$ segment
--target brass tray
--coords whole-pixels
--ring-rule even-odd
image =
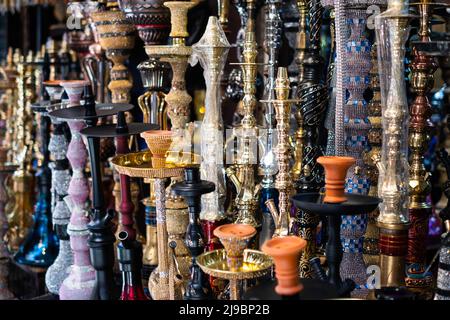
[[[226,251],[222,249],[206,252],[197,257],[197,263],[205,273],[214,277],[231,280],[238,280],[258,278],[264,275],[269,271],[273,264],[272,259],[267,255],[260,251],[248,249],[244,250],[244,262],[242,270],[236,272],[230,271],[228,267]]]
[[[163,168],[153,168],[151,162],[152,156],[149,151],[145,151],[141,152],[131,153],[125,155],[121,155],[113,157],[111,161],[118,173],[132,177],[151,178],[155,178],[162,179],[166,178],[183,176],[184,168],[182,167],[171,165],[167,165]]]

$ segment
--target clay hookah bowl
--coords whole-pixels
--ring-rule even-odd
[[[352,165],[356,163],[356,159],[350,157],[324,156],[317,158],[317,163],[321,164],[324,168],[325,172],[325,196],[323,201],[327,203],[340,203],[344,202],[348,199],[345,194],[345,180],[348,170]]]
[[[152,154],[152,168],[161,168],[165,167],[166,154],[172,142],[173,138],[173,132],[169,131],[161,130],[156,130],[154,131],[150,131],[142,133],[141,136],[146,142],[149,149]]]
[[[227,255],[227,260],[228,268],[233,272],[237,272],[241,271],[243,265],[244,259],[244,251],[247,247],[250,240],[256,233],[256,230],[253,226],[245,224],[227,224],[217,227],[213,232],[215,236],[219,238],[220,241],[224,247]]]
[[[287,236],[283,237],[277,237],[267,241],[263,244],[262,249],[263,252],[271,256],[275,265],[275,275],[278,282],[277,286],[275,288],[276,293],[282,296],[294,296],[303,290],[303,286],[299,281],[298,275],[299,273],[299,261],[301,252],[306,246],[307,242],[299,237],[295,236]]]

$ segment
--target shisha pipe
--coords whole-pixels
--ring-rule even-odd
[[[290,148],[289,137],[291,105],[299,100],[289,100],[290,84],[287,69],[279,67],[275,85],[276,99],[261,102],[269,103],[273,103],[276,112],[278,143],[276,150],[277,159],[279,171],[276,177],[275,186],[279,192],[279,210],[276,210],[273,199],[267,201],[266,204],[275,220],[275,231],[274,236],[287,236],[289,233],[289,222],[290,202],[289,197],[293,187],[290,166]]]
[[[298,105],[298,115],[302,120],[304,133],[302,157],[301,172],[296,181],[296,190],[301,193],[310,192],[318,192],[324,183],[322,167],[316,163],[317,158],[323,154],[323,150],[319,144],[318,132],[317,128],[320,127],[326,111],[327,97],[327,88],[324,84],[321,78],[322,74],[323,60],[320,55],[320,33],[322,22],[323,7],[321,6],[320,1],[314,0],[308,0],[306,3],[309,19],[309,45],[300,61],[299,80],[296,96],[301,102]],[[316,255],[316,231],[319,220],[318,216],[311,212],[297,211],[295,219],[299,228],[298,235],[308,241],[307,245],[301,256],[300,263],[301,276],[312,277],[312,271],[308,261]]]
[[[200,214],[200,218],[207,237],[206,242],[207,250],[213,250],[218,248],[213,232],[216,227],[223,222],[225,217],[224,206],[226,194],[225,185],[225,176],[223,166],[223,127],[222,112],[220,98],[220,79],[226,60],[230,46],[216,16],[210,16],[204,35],[193,47],[193,54],[191,57],[191,66],[198,61],[204,70],[204,76],[206,83],[205,113],[201,128],[202,161],[200,166],[201,178],[210,181],[214,183],[216,187],[215,191],[202,196],[202,210]]]
[[[142,285],[141,277],[142,259],[142,244],[136,240],[136,231],[133,226],[134,222],[133,219],[134,205],[131,199],[130,181],[130,177],[120,173],[120,189],[121,197],[119,217],[120,224],[118,233],[122,235],[121,244],[117,246],[118,256],[123,258],[131,255],[131,258],[139,259],[139,262],[131,261],[133,267],[131,271],[122,265],[123,279],[126,282],[123,284],[121,300],[146,300]],[[157,125],[142,123],[133,123],[127,124],[124,112],[119,111],[117,115],[117,124],[100,126],[82,129],[82,134],[91,137],[96,137],[100,138],[115,137],[117,147],[116,151],[117,155],[129,154],[128,143],[128,137],[134,135],[147,131],[157,129]],[[129,250],[138,252],[130,252]]]
[[[106,210],[102,185],[102,172],[100,166],[99,156],[100,152],[100,139],[98,135],[88,134],[96,125],[99,118],[104,117],[131,110],[133,106],[128,104],[95,104],[94,96],[92,94],[92,87],[85,87],[84,95],[85,105],[52,111],[50,115],[60,118],[85,120],[88,127],[80,131],[83,136],[87,129],[87,137],[90,159],[90,164],[92,180],[93,197],[91,213],[92,213],[92,218],[88,226],[90,233],[88,244],[90,248],[91,262],[96,272],[96,287],[93,294],[93,299],[109,300],[116,298],[117,294],[114,284],[113,270],[114,262],[114,247],[115,237],[112,231],[112,225],[111,221],[114,215],[114,210]],[[99,132],[103,130],[100,126]]]
[[[382,103],[383,107],[382,112],[383,140],[381,157],[374,159],[379,171],[378,191],[379,197],[384,201],[380,205],[380,214],[377,220],[377,224],[380,229],[380,252],[381,286],[402,286],[405,281],[405,257],[407,253],[407,241],[409,224],[408,209],[408,197],[409,165],[406,157],[408,149],[408,125],[409,118],[405,85],[404,68],[405,42],[409,32],[409,27],[408,23],[411,17],[408,13],[409,1],[391,0],[388,3],[388,10],[376,17],[376,32]]]
[[[276,70],[278,63],[278,57],[281,44],[281,33],[282,23],[280,15],[280,9],[281,1],[266,1],[266,8],[265,40],[264,47],[265,51],[268,57],[266,81],[264,91],[264,100],[267,100],[265,117],[267,134],[265,155],[262,157],[259,168],[259,175],[263,174],[261,194],[261,199],[267,200],[278,196],[277,191],[274,187],[274,181],[273,177],[276,173],[278,169],[276,161],[276,157],[273,150],[274,146],[274,106],[270,101],[275,99],[275,84]],[[265,203],[261,203],[262,217],[262,226],[259,241],[260,247],[266,240],[270,239],[274,231],[274,225],[271,214]]]

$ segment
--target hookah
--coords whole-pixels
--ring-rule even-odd
[[[192,45],[193,52],[190,62],[192,66],[198,62],[203,67],[206,86],[205,111],[201,128],[201,160],[200,170],[202,179],[213,182],[216,186],[215,191],[203,195],[201,199],[201,207],[200,218],[203,231],[205,238],[205,251],[209,251],[221,248],[214,234],[214,230],[225,221],[225,210],[224,206],[226,197],[225,172],[223,165],[223,138],[224,134],[220,96],[220,81],[227,58],[230,46],[220,23],[217,17],[211,16],[208,21],[205,32],[201,38],[196,44]],[[213,277],[209,280],[214,291],[218,291],[218,285],[214,285],[215,281]]]
[[[327,88],[321,81],[321,70],[323,63],[320,53],[320,33],[322,22],[323,7],[321,6],[320,1],[312,0],[307,0],[306,5],[308,12],[310,29],[309,30],[309,49],[305,51],[302,59],[298,61],[299,67],[299,78],[296,96],[300,101],[297,112],[301,114],[296,117],[302,119],[302,126],[304,133],[304,138],[302,137],[302,156],[301,173],[297,178],[295,182],[297,192],[318,192],[323,184],[323,176],[322,169],[316,162],[317,158],[322,155],[323,151],[319,144],[317,128],[319,128],[326,110],[327,98]],[[297,209],[295,219],[299,236],[308,241],[307,245],[301,256],[300,263],[300,268],[302,276],[307,277],[312,277],[312,271],[308,261],[315,256],[316,250],[316,231],[319,221],[319,217],[311,212],[305,212]],[[302,16],[304,15],[302,7]]]
[[[190,253],[192,258],[190,270],[191,276],[188,282],[184,296],[184,300],[203,300],[211,298],[211,290],[210,285],[203,273],[197,261],[198,256],[204,251],[205,243],[201,226],[199,222],[199,217],[201,210],[201,196],[214,191],[215,187],[214,183],[209,181],[201,180],[199,166],[185,167],[185,181],[176,183],[171,187],[174,193],[184,197],[189,207],[189,224],[186,232],[185,243]]]
[[[431,288],[432,284],[432,274],[424,274],[426,260],[426,241],[428,234],[428,225],[432,210],[431,205],[427,199],[431,192],[430,174],[426,169],[424,163],[424,157],[431,139],[430,135],[432,128],[430,117],[432,112],[428,96],[434,84],[434,73],[438,67],[436,58],[425,53],[418,52],[413,46],[413,59],[410,65],[411,73],[411,88],[415,97],[410,107],[409,142],[410,153],[409,208],[409,214],[410,226],[408,234],[408,251],[405,262],[409,264],[405,281],[408,287]],[[416,4],[419,10],[420,18],[419,41],[425,43],[430,40],[432,7],[435,3],[427,0],[423,0]]]
[[[135,128],[130,128],[116,131],[115,125],[95,126],[99,118],[106,117],[131,110],[133,106],[128,104],[95,104],[94,98],[92,94],[92,88],[89,86],[84,88],[84,105],[67,108],[53,111],[49,115],[69,120],[86,120],[87,127],[80,131],[81,134],[87,136],[92,180],[93,197],[91,215],[91,220],[88,225],[89,234],[88,243],[90,250],[91,263],[95,270],[96,276],[96,286],[93,291],[92,299],[108,300],[116,298],[113,275],[114,255],[113,247],[115,240],[112,230],[111,221],[114,215],[114,210],[106,210],[104,200],[104,196],[101,183],[102,179],[102,173],[100,167],[99,150],[100,152],[100,137],[128,136],[129,134],[133,134],[133,130],[142,129],[139,125]],[[119,120],[123,116],[118,116]]]
[[[335,151],[336,155],[344,155],[354,157],[357,161],[348,173],[346,188],[349,193],[367,194],[370,187],[370,180],[367,174],[367,168],[363,158],[363,152],[368,150],[368,133],[371,126],[368,117],[368,109],[364,94],[370,83],[369,75],[371,67],[370,52],[371,44],[365,33],[368,15],[367,9],[368,5],[383,5],[384,1],[350,1],[345,3],[335,0],[336,26],[336,39],[337,61],[336,84]],[[343,217],[341,229],[341,238],[344,248],[341,270],[344,277],[354,280],[357,285],[357,290],[353,292],[353,297],[365,297],[368,292],[365,286],[367,277],[363,256],[363,237],[367,227],[367,215]]]
[[[259,246],[261,247],[264,242],[272,237],[275,227],[271,214],[265,202],[270,199],[278,199],[278,192],[275,187],[273,177],[276,173],[278,169],[276,161],[276,157],[273,150],[275,141],[274,134],[274,109],[273,104],[269,101],[274,100],[275,79],[278,62],[279,51],[281,44],[281,33],[282,23],[279,11],[280,9],[281,1],[266,1],[265,41],[264,46],[268,58],[266,80],[263,99],[267,101],[266,106],[265,118],[266,126],[266,141],[265,139],[266,148],[265,153],[260,161],[259,174],[263,175],[260,199],[261,199],[262,223],[261,232],[259,236]]]
[[[151,64],[159,64],[153,73],[153,77],[157,76],[160,82],[164,80],[164,74],[168,71],[166,64],[170,64],[172,71],[172,78],[170,91],[166,95],[160,94],[154,95],[156,104],[154,104],[159,110],[157,115],[162,128],[169,128],[167,118],[170,118],[171,130],[174,134],[171,138],[172,144],[169,149],[166,161],[169,165],[182,166],[191,163],[191,141],[188,133],[189,129],[185,129],[190,117],[190,104],[192,99],[186,90],[185,74],[189,58],[193,51],[192,47],[186,45],[186,40],[189,35],[187,31],[187,14],[190,9],[196,6],[199,2],[181,1],[164,2],[165,8],[170,10],[171,31],[169,35],[171,39],[172,45],[166,45],[151,43],[144,45]],[[171,186],[176,182],[172,179],[167,195],[168,221],[179,216],[181,221],[186,221],[182,218],[186,215],[186,204],[171,191]],[[171,251],[177,257],[169,262],[171,271],[178,265],[181,273],[187,273],[186,258],[186,249],[184,244],[178,242],[178,246]],[[171,298],[182,295],[179,284],[172,284],[174,277],[168,276],[171,284]],[[154,284],[158,289],[161,284],[157,281],[157,273],[153,273],[155,277]],[[156,113],[150,109],[150,117]],[[169,252],[163,252],[164,257]],[[142,72],[149,72],[142,68]],[[189,276],[185,274],[181,276]],[[151,285],[149,281],[149,289]]]
[[[377,224],[380,229],[379,245],[380,250],[381,286],[397,287],[405,284],[405,257],[407,253],[407,243],[409,223],[408,210],[408,194],[409,168],[407,156],[408,150],[408,114],[405,87],[404,66],[405,42],[409,32],[408,22],[411,17],[408,13],[408,1],[393,0],[388,2],[388,10],[376,17],[376,31],[382,105],[386,106],[382,111],[383,144],[380,157],[374,159],[379,171],[378,192],[379,196],[383,201],[379,208],[380,214],[377,220]],[[382,45],[387,38],[388,45]]]
[[[247,10],[249,14],[243,49],[243,62],[236,65],[241,65],[243,74],[244,96],[242,101],[244,114],[240,126],[234,128],[231,136],[225,143],[227,164],[231,159],[235,163],[226,169],[226,174],[236,188],[237,194],[234,200],[238,213],[235,223],[246,224],[259,228],[261,223],[256,220],[255,214],[258,208],[261,185],[255,183],[255,175],[257,160],[257,153],[255,148],[260,142],[258,138],[258,129],[254,113],[257,103],[256,96],[257,56],[257,48],[256,37],[254,29],[254,5],[253,1],[247,1]],[[233,155],[228,154],[229,145],[237,139],[237,150],[233,150]],[[232,159],[228,158],[232,155]]]
[[[276,177],[275,186],[279,193],[279,210],[277,210],[273,199],[268,200],[266,203],[273,217],[275,224],[275,228],[274,237],[279,237],[288,236],[289,232],[290,195],[293,188],[292,178],[289,166],[290,164],[290,145],[289,140],[291,105],[298,100],[289,100],[290,84],[287,69],[279,67],[274,89],[276,94],[276,99],[265,101],[262,102],[273,104],[276,112],[278,143],[276,149],[276,153],[279,171]]]
[[[202,179],[213,182],[216,187],[215,191],[203,195],[201,199],[202,206],[201,207],[200,218],[203,229],[206,236],[206,242],[205,246],[207,251],[217,249],[217,241],[213,236],[214,229],[220,225],[225,217],[224,209],[225,195],[225,178],[223,164],[223,124],[220,99],[220,86],[219,82],[226,60],[228,52],[230,46],[224,33],[217,17],[210,16],[208,22],[205,32],[200,40],[192,46],[193,50],[193,54],[191,57],[191,66],[198,62],[204,70],[204,75],[207,88],[206,93],[205,112],[201,128],[201,154],[202,158],[200,169]]]
[[[13,182],[13,191],[15,195],[15,199],[13,207],[7,216],[9,227],[7,235],[8,243],[11,252],[17,252],[19,246],[23,241],[29,230],[33,213],[33,196],[32,192],[34,183],[34,177],[30,172],[30,153],[32,149],[33,142],[31,138],[32,128],[32,118],[30,105],[30,101],[35,100],[35,92],[30,85],[32,82],[30,78],[32,74],[31,70],[33,58],[33,54],[31,51],[26,58],[21,56],[18,62],[17,91],[18,98],[15,123],[16,127],[13,141],[14,140],[17,146],[14,155],[13,163],[18,164],[18,168],[14,173],[12,178]]]
[[[319,215],[328,217],[327,225],[328,231],[328,239],[326,247],[326,254],[328,267],[328,276],[324,275],[323,271],[316,274],[319,278],[323,278],[336,288],[337,292],[340,297],[349,297],[351,292],[355,287],[354,281],[350,279],[342,280],[340,275],[341,263],[343,255],[342,245],[340,237],[340,232],[342,216],[349,215],[362,215],[372,211],[377,207],[380,202],[379,198],[363,195],[344,192],[345,180],[348,169],[355,164],[356,160],[351,157],[327,156],[321,156],[317,161],[325,168],[325,194],[317,193],[300,193],[291,198],[298,208],[308,212],[314,212]],[[321,265],[316,263],[314,269],[321,270]]]
[[[63,156],[65,152],[59,153],[59,148],[66,145],[64,132],[60,131],[61,135],[59,141],[53,140],[54,144],[49,144],[50,119],[40,112],[46,112],[42,109],[39,109],[40,116],[37,139],[39,140],[40,152],[42,156],[42,160],[39,164],[39,168],[36,175],[38,190],[37,202],[33,214],[33,224],[23,242],[20,246],[14,257],[18,263],[40,268],[48,268],[54,261],[58,253],[59,245],[57,237],[52,228],[52,197],[51,188],[52,172],[49,165],[50,159],[50,150],[55,155],[57,154]],[[40,68],[39,64],[43,65],[39,58],[27,61],[29,76],[36,68]],[[29,89],[33,90],[37,88],[34,75],[27,78]],[[30,105],[35,99],[36,93],[31,98],[27,100],[27,107],[32,108]],[[23,190],[30,189],[30,185],[22,185]],[[62,223],[67,219],[63,212]],[[30,140],[33,131],[27,133]],[[55,160],[61,159],[55,156]]]
[[[113,62],[113,66],[110,72],[111,80],[108,85],[108,88],[111,92],[111,99],[112,103],[128,103],[130,100],[130,91],[132,87],[132,80],[124,63],[130,54],[135,42],[134,31],[134,26],[125,18],[125,14],[118,9],[116,1],[108,1],[107,6],[108,10],[93,12],[91,16],[96,28],[99,38],[99,44],[105,51],[106,57]]]
[[[54,129],[50,139],[48,148],[53,161],[49,166],[51,170],[51,188],[49,191],[51,194],[51,206],[53,227],[59,242],[59,251],[57,256],[53,263],[47,270],[45,277],[46,286],[50,293],[58,295],[62,282],[68,275],[69,269],[73,261],[73,254],[70,247],[69,235],[67,231],[67,227],[70,217],[70,211],[63,199],[67,194],[71,176],[69,163],[67,159],[68,140],[66,126],[64,121],[48,116],[48,112],[56,108],[62,108],[66,107],[66,102],[67,92],[63,92],[60,103],[51,100],[50,95],[55,97],[55,94],[60,94],[63,90],[59,83],[51,81],[42,83],[44,87],[43,101],[33,105],[35,112],[41,112],[41,117],[44,116],[52,123]],[[43,128],[46,132],[50,130],[50,123]],[[49,161],[45,159],[46,155],[44,153],[44,161]]]
[[[71,264],[69,274],[64,278],[59,291],[59,296],[60,300],[87,300],[91,299],[95,285],[95,271],[90,262],[89,251],[87,243],[89,233],[87,226],[89,222],[87,207],[90,189],[84,172],[88,156],[86,146],[79,131],[85,127],[85,122],[71,119],[67,121],[72,137],[66,154],[72,169],[72,177],[68,185],[68,194],[64,199],[65,203],[70,209],[70,219],[67,229],[67,233],[70,237],[70,247],[73,253],[73,263]],[[65,90],[68,94],[70,103],[69,108],[80,105],[81,96],[85,86],[89,85],[89,81],[65,81],[61,83]]]

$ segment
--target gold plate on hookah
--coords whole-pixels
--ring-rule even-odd
[[[166,178],[182,176],[185,167],[197,164],[200,156],[192,153],[183,153],[183,159],[190,159],[192,160],[181,163],[166,163],[165,167],[157,168],[152,167],[152,154],[148,151],[142,151],[113,157],[111,161],[118,173],[132,177],[151,178],[157,178],[161,179]]]
[[[227,255],[224,249],[217,250],[206,252],[197,257],[197,263],[203,271],[207,274],[217,278],[232,280],[254,279],[264,275],[269,271],[273,264],[272,259],[267,255],[260,251],[248,249],[245,249],[243,255],[244,261],[240,271],[234,272],[229,269],[227,261]]]
[[[151,160],[152,160],[152,154],[148,151],[142,151],[144,152],[139,152],[122,155],[117,156],[112,158],[112,163],[119,174],[123,174],[131,177],[154,178],[162,179],[171,177],[182,176],[183,174],[184,168],[171,165],[166,165],[166,167],[160,168],[153,168]]]

